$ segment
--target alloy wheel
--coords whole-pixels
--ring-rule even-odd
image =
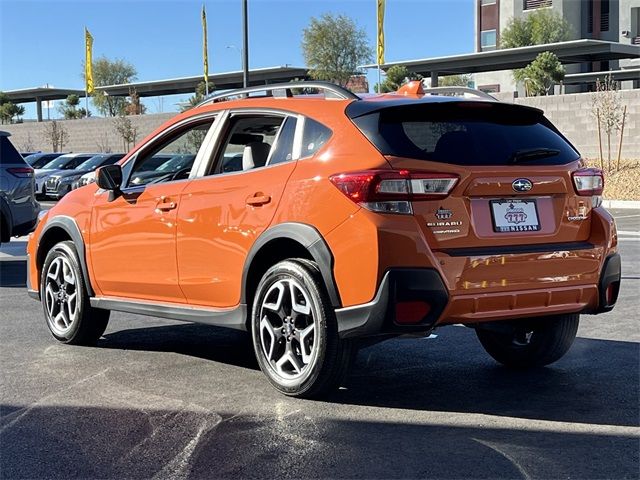
[[[294,279],[289,278],[276,281],[269,289],[263,299],[260,311],[259,338],[262,351],[271,370],[284,380],[294,380],[305,375],[317,356],[319,340],[317,334],[319,322],[313,312],[312,305],[308,293],[304,287]]]
[[[53,332],[61,336],[65,335],[73,326],[78,314],[77,281],[74,271],[68,259],[62,256],[57,256],[50,264],[46,272],[45,285],[45,303],[47,314],[47,320]]]

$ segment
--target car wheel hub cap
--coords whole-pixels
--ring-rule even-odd
[[[313,314],[308,293],[304,287],[293,279],[283,279],[276,282],[271,286],[264,297],[260,311],[259,337],[262,351],[270,367],[279,377],[289,380],[298,378],[306,373],[317,354],[318,342],[316,336],[317,320]]]
[[[47,320],[51,328],[56,334],[63,335],[67,333],[76,321],[78,308],[76,282],[76,277],[69,261],[63,257],[57,257],[50,264],[46,274],[45,283],[45,305],[47,313]]]

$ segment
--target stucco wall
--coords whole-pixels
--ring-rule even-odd
[[[113,118],[91,118],[76,120],[59,120],[68,134],[68,141],[62,150],[68,152],[100,152],[105,151],[120,152],[124,150],[123,140],[115,129]],[[52,151],[51,142],[45,138],[44,131],[47,122],[37,123],[33,121],[21,124],[7,125],[0,125],[0,130],[8,131],[12,134],[11,141],[21,151]],[[137,128],[137,141],[141,140],[164,122],[177,114],[174,113],[164,113],[160,114],[130,116],[133,126]]]

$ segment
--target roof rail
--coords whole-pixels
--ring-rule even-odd
[[[233,90],[223,93],[211,95],[196,106],[199,107],[210,103],[222,101],[229,98],[240,96],[249,97],[249,94],[257,92],[266,92],[265,96],[282,97],[293,97],[293,89],[316,89],[324,92],[325,98],[352,99],[356,100],[360,98],[348,89],[329,82],[314,82],[302,81],[300,82],[291,82],[257,86]]]
[[[433,94],[437,95],[444,94],[469,94],[492,101],[497,102],[498,100],[491,95],[483,91],[467,87],[459,86],[446,86],[442,87],[432,87],[423,89],[424,94]]]

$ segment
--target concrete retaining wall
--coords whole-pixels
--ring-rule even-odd
[[[555,125],[563,132],[586,158],[598,158],[598,145],[597,124],[592,112],[593,93],[583,93],[542,97],[514,98],[498,94],[501,100],[541,108]],[[114,118],[90,118],[79,120],[67,120],[61,121],[69,135],[69,140],[63,150],[76,152],[85,151],[102,151],[106,149],[113,151],[123,151],[123,143],[114,127]],[[621,102],[627,106],[627,113],[622,154],[623,158],[640,159],[640,90],[624,90],[620,92]],[[43,132],[45,123],[28,123],[13,125],[0,125],[0,129],[12,132],[12,140],[19,150],[37,150],[50,151],[51,147],[44,137]],[[172,117],[176,113],[130,116],[133,124],[138,128],[138,142],[166,120]],[[617,137],[612,144],[613,155],[617,155]],[[606,158],[606,138],[603,133],[604,154]]]
[[[76,120],[59,120],[68,134],[68,141],[62,150],[74,152],[101,152],[105,151],[118,152],[124,151],[123,140],[116,130],[114,124],[115,118],[91,118]],[[49,140],[45,138],[44,133],[46,122],[39,123],[33,122],[22,123],[24,124],[0,125],[0,130],[8,131],[12,134],[11,141],[20,151],[52,151],[52,146]],[[162,114],[140,115],[130,116],[132,124],[137,130],[137,136],[136,141],[140,141],[164,122],[177,114],[175,113],[164,113]]]
[[[597,121],[592,112],[592,106],[595,93],[581,93],[550,96],[518,98],[509,98],[499,97],[500,100],[509,101],[542,109],[546,115],[570,141],[574,144],[585,158],[599,158],[599,153]],[[622,154],[622,158],[635,159],[640,159],[640,90],[623,90],[619,92],[622,105],[626,105],[627,109]],[[612,134],[612,157],[617,157],[618,141],[617,132],[614,140]],[[606,134],[602,130],[603,154],[607,157]]]

